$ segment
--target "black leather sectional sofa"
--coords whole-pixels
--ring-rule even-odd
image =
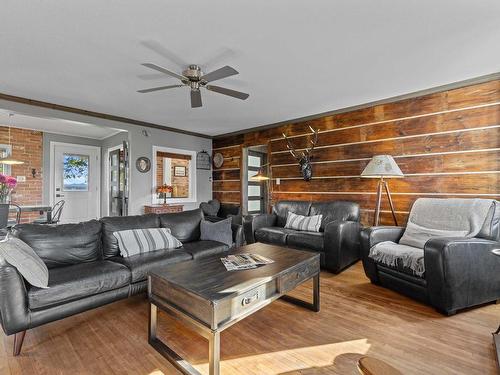
[[[247,243],[260,242],[280,245],[305,250],[316,251],[321,254],[321,267],[333,272],[338,273],[360,259],[359,234],[361,229],[360,220],[360,209],[357,203],[345,201],[316,202],[304,201],[279,201],[274,206],[271,214],[266,214],[245,217],[243,224]],[[319,232],[298,231],[285,228],[288,212],[306,216],[323,214],[321,227]]]
[[[2,328],[7,335],[16,334],[14,354],[19,354],[24,336],[26,330],[146,291],[148,272],[157,267],[178,262],[189,261],[201,257],[228,251],[228,246],[216,241],[200,241],[200,223],[204,215],[200,209],[178,213],[159,215],[153,214],[123,217],[108,217],[77,224],[66,224],[55,226],[25,224],[17,226],[13,234],[30,245],[44,261],[49,269],[49,288],[43,289],[28,285],[15,268],[4,261],[0,261],[0,314]],[[118,230],[164,227],[170,228],[173,235],[183,243],[183,248],[172,250],[161,250],[125,258],[120,256],[117,241],[112,233]],[[239,247],[243,242],[243,233],[241,225],[232,224],[234,246]]]

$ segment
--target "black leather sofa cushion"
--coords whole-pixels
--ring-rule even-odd
[[[118,217],[105,217],[100,220],[102,224],[102,242],[103,246],[102,250],[104,259],[119,255],[119,251],[118,242],[113,235],[114,232],[124,230],[134,229],[157,228],[160,226],[158,215],[154,214],[149,214],[145,215],[130,216]]]
[[[289,246],[298,248],[316,250],[314,251],[323,252],[324,250],[324,232],[311,232],[295,231],[288,234],[286,238],[286,244]]]
[[[287,242],[286,243],[288,234],[296,232],[295,230],[279,227],[265,227],[256,230],[254,234],[255,239],[257,242],[261,242],[286,246]]]
[[[34,250],[46,264],[49,269],[87,262],[92,262],[100,259],[101,237],[101,222],[94,220],[77,224],[63,224],[55,226],[50,225],[28,224],[22,224],[15,227],[14,231],[14,235],[31,246]]]
[[[175,213],[163,214],[159,215],[161,227],[171,228],[171,234],[182,242],[188,242],[200,240],[200,223],[203,218],[203,213],[201,209],[196,209]]]
[[[311,203],[307,201],[278,201],[273,208],[273,212],[277,217],[276,225],[279,227],[284,227],[286,223],[287,216],[289,211],[299,215],[307,216],[309,214]]]
[[[125,266],[111,261],[97,261],[90,263],[83,263],[71,266],[54,268],[49,271],[49,288],[45,289],[35,287],[31,287],[28,291],[28,305],[31,310],[36,310],[66,303],[83,298],[127,286],[130,282],[131,277],[130,272]]]
[[[324,231],[325,226],[329,223],[333,221],[359,221],[360,212],[359,205],[355,204],[351,202],[343,201],[333,201],[331,202],[313,202],[310,207],[309,216],[318,215],[320,214],[323,215],[321,224],[320,231]]]
[[[216,241],[204,240],[199,240],[201,241],[189,242],[184,244],[182,249],[192,255],[194,259],[198,258],[222,253],[229,250],[229,246],[225,244]]]
[[[140,254],[125,258],[120,256],[109,258],[110,261],[116,262],[125,265],[131,272],[131,279],[132,283],[146,280],[148,273],[156,268],[170,264],[192,259],[192,256],[184,251],[177,249],[173,250],[161,250]]]

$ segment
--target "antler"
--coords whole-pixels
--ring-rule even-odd
[[[302,159],[301,158],[296,152],[294,147],[291,143],[289,139],[286,135],[287,134],[283,133],[282,134],[287,143],[287,148],[293,157],[297,159],[298,160]]]
[[[305,149],[304,154],[309,156],[310,155],[311,155],[318,141],[318,134],[319,130],[318,129],[314,130],[310,125],[309,127],[310,129],[313,134],[313,139],[310,139],[311,146],[310,147]]]

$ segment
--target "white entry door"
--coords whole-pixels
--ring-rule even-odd
[[[73,144],[51,143],[51,164],[52,168],[51,195],[51,205],[63,199],[65,203],[59,223],[74,223],[99,218],[100,206],[100,148],[98,147]]]

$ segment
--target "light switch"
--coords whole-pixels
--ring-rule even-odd
[[[276,185],[280,185],[280,178],[276,178]]]
[[[20,182],[26,182],[26,176],[16,176],[17,181]]]

